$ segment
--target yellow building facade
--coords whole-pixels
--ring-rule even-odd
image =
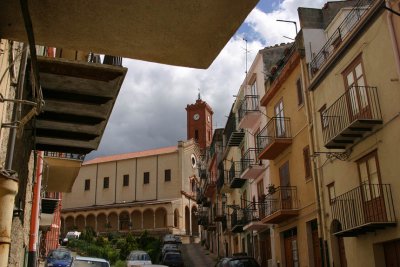
[[[198,149],[193,139],[188,141],[181,141],[175,146],[139,152],[96,158],[83,163],[72,189],[71,193],[64,194],[63,199],[62,220],[63,232],[75,229],[82,230],[89,226],[99,233],[116,232],[128,232],[139,233],[145,230],[155,234],[173,233],[183,235],[198,235],[198,228],[195,216],[197,211],[196,196],[196,188],[198,181]]]

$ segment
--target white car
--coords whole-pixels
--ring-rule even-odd
[[[65,238],[63,240],[63,244],[67,244],[69,240],[74,239],[79,239],[79,238],[81,234],[81,232],[75,231],[71,231],[67,233]]]
[[[73,261],[71,267],[110,267],[110,265],[108,261],[103,259],[98,258],[88,257],[76,256]]]
[[[153,264],[152,263],[151,259],[147,252],[139,250],[134,250],[136,251],[131,251],[126,260],[127,267],[133,267],[147,265]]]

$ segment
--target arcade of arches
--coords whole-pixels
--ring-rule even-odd
[[[61,233],[65,234],[69,231],[74,230],[83,231],[86,227],[90,227],[99,233],[116,232],[139,232],[146,230],[153,232],[173,232],[178,234],[195,235],[199,234],[196,215],[197,209],[194,205],[190,213],[189,206],[184,206],[185,214],[182,216],[179,208],[175,208],[173,212],[164,207],[150,208],[149,207],[140,209],[136,208],[106,209],[102,209],[86,211],[70,211],[62,213],[61,224]]]

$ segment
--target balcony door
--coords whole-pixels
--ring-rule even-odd
[[[280,184],[281,190],[280,188],[281,205],[280,209],[292,209],[292,199],[290,187],[290,180],[289,165],[289,161],[287,161],[279,168]]]
[[[281,100],[275,105],[274,110],[276,121],[275,134],[277,138],[284,137],[285,135],[285,129],[283,103],[283,99],[279,99]]]
[[[371,110],[369,101],[368,94],[366,87],[366,82],[364,73],[363,68],[361,56],[359,56],[345,71],[343,74],[345,79],[345,85],[347,89],[347,99],[350,122],[363,118],[371,118]]]
[[[379,222],[388,220],[387,219],[384,199],[383,197],[382,186],[380,176],[379,166],[377,153],[378,152],[374,151],[358,161],[357,163],[358,165],[359,176],[362,190],[362,194],[364,209],[365,222]]]

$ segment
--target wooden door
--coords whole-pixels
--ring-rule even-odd
[[[380,175],[378,160],[376,150],[358,161],[358,168],[360,181],[362,189],[362,195],[364,206],[364,214],[365,222],[378,222],[387,221],[387,218],[383,193],[381,182]]]
[[[371,110],[368,92],[366,88],[366,82],[361,59],[360,55],[346,70],[344,73],[345,81],[345,85],[347,89],[347,98],[350,121],[362,118],[371,118]]]
[[[322,265],[321,255],[321,251],[320,244],[318,236],[318,229],[312,229],[312,240],[313,254],[314,266],[317,267],[321,267]]]
[[[289,161],[287,161],[279,168],[280,184],[281,189],[280,190],[280,209],[292,209],[292,199],[290,187],[290,180],[289,165]]]
[[[292,233],[288,234],[284,237],[284,245],[285,255],[286,267],[298,267],[299,265],[299,261],[297,243],[297,233],[293,233],[293,231],[294,230],[290,230]]]
[[[394,241],[386,242],[383,244],[384,250],[386,267],[396,267],[400,266],[400,240],[396,240]]]
[[[345,250],[344,241],[343,237],[337,237],[338,246],[339,252],[340,266],[343,267],[347,267],[347,262]]]
[[[260,239],[260,252],[261,264],[260,262],[261,267],[267,267],[267,250],[266,252],[267,248],[267,241],[265,240]]]

